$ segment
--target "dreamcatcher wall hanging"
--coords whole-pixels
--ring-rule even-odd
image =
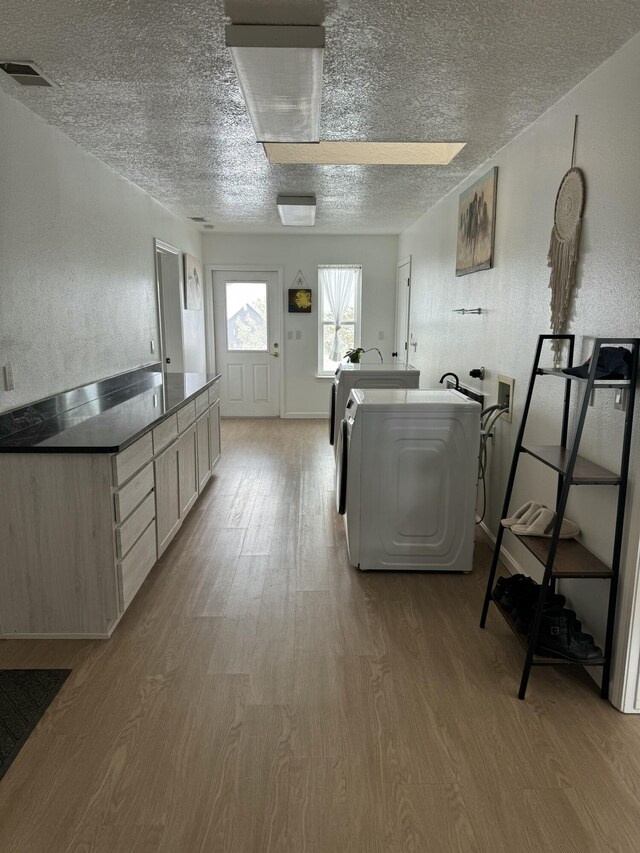
[[[581,169],[574,167],[577,123],[576,115],[574,127],[572,166],[562,179],[556,198],[554,214],[554,220],[548,256],[548,265],[551,269],[549,287],[552,291],[551,300],[551,329],[554,334],[565,333],[570,313],[572,296],[576,280],[576,272],[586,191],[584,174]],[[563,341],[552,341],[555,368],[560,367]]]

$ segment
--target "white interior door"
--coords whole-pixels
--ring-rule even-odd
[[[162,369],[166,372],[185,372],[182,318],[182,279],[180,250],[156,239],[155,243],[156,265],[159,307],[160,345],[159,352],[162,362]]]
[[[409,363],[409,329],[410,307],[411,275],[411,260],[410,258],[398,264],[397,275],[396,327],[394,352],[397,353],[398,363]]]
[[[277,273],[268,271],[214,270],[213,274],[214,314],[217,370],[221,373],[221,415],[228,417],[274,417],[280,414],[281,351],[280,343],[281,309]]]

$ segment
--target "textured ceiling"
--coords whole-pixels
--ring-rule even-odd
[[[401,231],[601,63],[640,28],[640,4],[635,0],[330,0],[34,0],[0,0],[0,59],[33,59],[61,86],[57,90],[22,88],[5,77],[0,86],[95,155],[180,215],[204,215],[221,231],[282,232],[275,203],[277,193],[317,195],[317,231],[336,233],[396,233]],[[465,149],[447,166],[311,166],[270,164],[255,138],[224,42],[224,23],[324,24],[326,28],[321,133],[322,140],[402,141],[468,141]]]

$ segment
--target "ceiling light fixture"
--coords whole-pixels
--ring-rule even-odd
[[[325,38],[324,27],[307,26],[227,25],[226,30],[226,41],[258,142],[318,142],[319,134],[323,57]]]
[[[309,227],[315,225],[316,207],[316,201],[315,196],[293,196],[277,195],[277,204],[278,210],[282,224],[286,226],[304,226]]]
[[[276,164],[360,165],[447,165],[467,143],[455,142],[369,142],[323,141],[316,145],[264,143],[264,148],[270,162]]]

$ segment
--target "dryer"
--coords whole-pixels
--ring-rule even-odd
[[[329,435],[330,444],[335,446],[335,440],[338,427],[344,417],[345,407],[351,390],[355,388],[419,388],[420,371],[410,365],[391,363],[352,364],[348,363],[338,365],[331,388]]]
[[[361,570],[418,570],[471,572],[474,543],[477,470],[480,435],[480,404],[453,390],[396,390],[356,389],[351,392],[337,436],[336,498],[338,512],[343,513],[350,561]]]

